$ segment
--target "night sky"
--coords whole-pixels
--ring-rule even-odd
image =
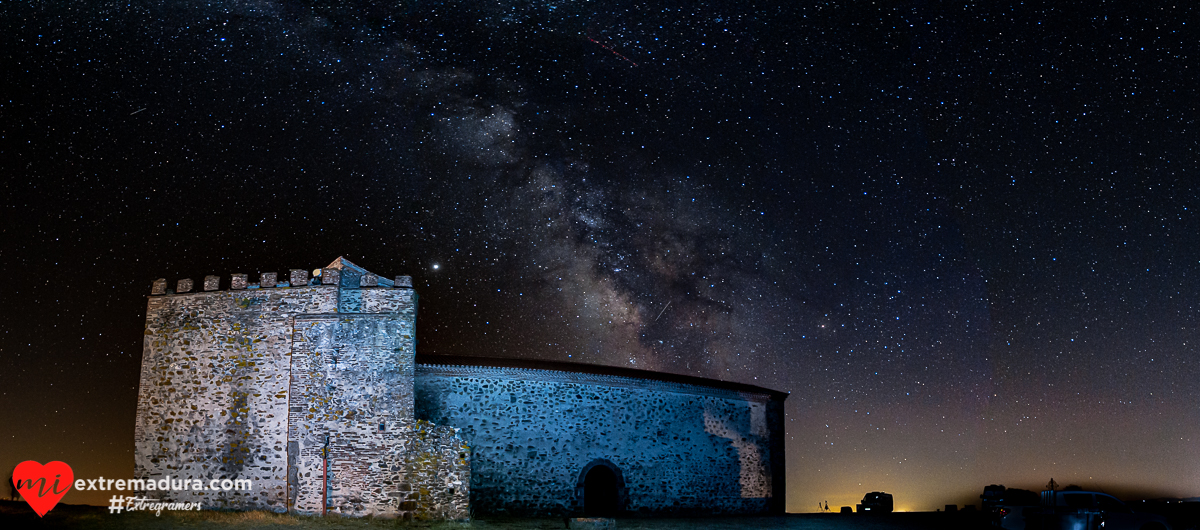
[[[900,511],[974,502],[988,483],[1039,490],[1050,478],[1131,497],[1200,497],[1200,365],[1197,361],[1200,242],[1197,193],[1200,15],[1188,2],[850,2],[412,1],[215,0],[160,2],[0,2],[0,264],[0,467],[30,459],[67,461],[81,478],[132,478],[132,440],[146,301],[152,280],[322,267],[341,255],[385,277],[410,273],[421,297],[418,352],[616,365],[748,383],[786,392],[788,510],[854,505],[868,491],[892,492]],[[64,503],[104,503],[105,493],[72,493]]]

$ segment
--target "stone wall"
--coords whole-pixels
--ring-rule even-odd
[[[322,502],[343,514],[392,517],[465,519],[468,515],[467,496],[469,448],[456,436],[457,430],[415,421],[413,416],[414,312],[411,300],[361,290],[355,300],[377,301],[388,312],[374,314],[303,315],[295,317],[289,418],[291,506],[299,513],[320,514]]]
[[[337,306],[337,290],[318,287],[205,292],[151,298],[148,303],[135,435],[135,477],[142,478],[167,476],[202,480],[243,478],[254,480],[252,491],[197,491],[175,492],[170,495],[180,502],[201,502],[205,507],[285,509],[286,501],[287,396],[291,355],[291,320],[293,314],[332,312]]]
[[[234,274],[228,291],[220,291],[221,278],[206,276],[202,292],[190,292],[195,285],[189,280],[178,281],[178,294],[167,289],[165,280],[155,281],[149,302],[135,432],[135,478],[158,480],[167,476],[209,484],[210,479],[251,479],[253,487],[246,491],[202,491],[144,492],[182,502],[199,502],[206,508],[291,510],[301,513],[321,513],[323,505],[343,514],[396,517],[462,519],[468,517],[470,450],[453,429],[415,420],[413,398],[416,295],[410,288],[391,288],[412,283],[405,277],[385,281],[345,261],[346,269],[325,268],[319,282],[309,280],[305,270],[292,270],[289,281],[277,282],[275,273],[263,273],[261,284],[249,284],[245,275]]]
[[[639,513],[783,513],[784,487],[782,394],[769,391],[749,392],[647,379],[556,370],[436,363],[436,358],[418,359],[416,374],[416,417],[459,428],[461,436],[472,446],[470,498],[475,512],[544,515],[578,514],[585,511],[583,485],[587,470],[597,465],[609,466],[619,478],[621,510]]]

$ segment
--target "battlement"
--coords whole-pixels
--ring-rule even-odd
[[[190,278],[178,279],[173,290],[165,277],[152,281],[151,296],[159,296],[228,290],[283,289],[295,287],[327,286],[345,289],[363,289],[386,288],[412,289],[412,277],[406,275],[396,276],[392,279],[383,278],[340,257],[327,267],[313,269],[311,278],[308,269],[289,269],[284,281],[279,281],[280,275],[276,272],[259,272],[258,283],[250,283],[250,276],[245,273],[232,273],[227,283],[220,275],[206,275],[201,283],[202,291],[196,291],[194,281]]]

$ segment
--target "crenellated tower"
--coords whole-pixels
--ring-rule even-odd
[[[310,278],[307,269],[292,269],[283,282],[275,272],[262,272],[257,283],[250,283],[247,274],[232,274],[225,290],[221,276],[206,276],[199,291],[190,279],[180,279],[171,291],[165,278],[154,281],[149,299],[135,433],[135,476],[144,479],[198,479],[207,486],[212,480],[251,479],[250,491],[200,490],[161,492],[153,496],[182,502],[199,501],[207,508],[266,509],[314,514],[330,510],[353,515],[457,519],[467,518],[470,451],[454,430],[414,419],[415,327],[418,301],[409,276],[382,278],[340,257]]]

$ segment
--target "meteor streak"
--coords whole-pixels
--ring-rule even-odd
[[[612,48],[590,37],[587,37],[588,40],[596,44],[609,51],[615,55],[623,60],[628,62],[634,66],[638,66],[638,64],[627,57],[616,51]]]

